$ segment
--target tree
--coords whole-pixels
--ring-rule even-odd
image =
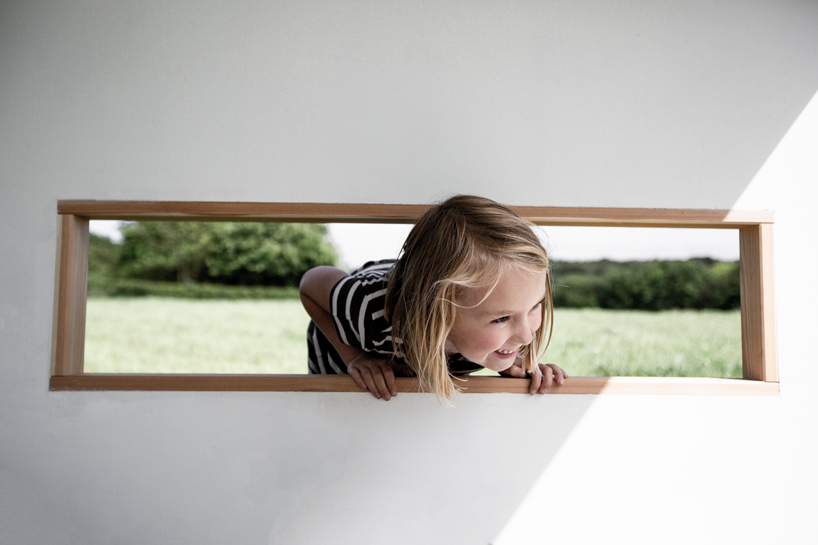
[[[252,285],[295,285],[306,270],[317,265],[337,263],[337,253],[327,238],[326,226],[316,224],[195,222],[132,222],[123,228],[122,250],[117,265],[117,274],[124,277],[185,282],[189,281]]]
[[[207,275],[210,281],[229,284],[297,285],[304,272],[318,265],[333,265],[338,261],[334,247],[327,241],[327,226],[314,224],[272,223],[229,223],[219,225],[211,232],[210,243],[205,259]]]
[[[119,246],[106,237],[99,236],[93,233],[89,233],[89,267],[88,271],[89,275],[94,275],[109,276],[117,262],[119,253]]]
[[[175,280],[179,282],[187,282],[199,279],[209,241],[209,234],[212,229],[209,224],[201,222],[162,222],[146,221],[127,224],[122,228],[123,236],[122,249],[117,267],[118,272],[121,276],[154,280]]]

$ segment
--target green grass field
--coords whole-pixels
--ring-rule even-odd
[[[85,360],[85,372],[148,373],[264,373],[297,374],[306,373],[306,330],[309,320],[299,300],[260,300],[216,301],[162,298],[89,298],[87,306]]]
[[[677,310],[656,312],[644,311],[611,311],[595,309],[557,309],[552,343],[544,358],[544,362],[557,363],[574,376],[674,376],[738,378],[742,377],[740,311],[711,311]]]
[[[146,373],[262,373],[297,374],[306,373],[306,329],[309,319],[298,300],[265,300],[214,301],[150,298],[89,298],[87,308],[85,372]],[[557,309],[552,343],[543,361],[560,364],[571,376],[680,376],[741,377],[740,315],[738,311],[675,311],[655,312]]]

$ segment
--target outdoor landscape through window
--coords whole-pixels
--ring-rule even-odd
[[[397,258],[407,225],[184,221],[105,222],[92,220],[89,250],[84,362],[85,373],[306,374],[306,314],[298,300],[297,285],[302,273],[313,266],[327,264],[350,270],[367,259]],[[582,227],[544,227],[546,248],[552,253],[555,312],[554,338],[543,361],[557,363],[574,376],[637,376],[742,377],[742,344],[737,230],[725,229],[675,229]]]

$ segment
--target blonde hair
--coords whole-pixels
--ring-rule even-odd
[[[396,352],[402,351],[417,375],[422,389],[436,394],[441,403],[447,406],[461,389],[455,386],[449,373],[445,348],[446,341],[455,321],[458,303],[466,290],[488,288],[487,297],[498,283],[505,269],[511,267],[524,272],[539,273],[546,272],[546,297],[542,309],[542,321],[530,344],[521,351],[524,371],[534,373],[538,360],[549,344],[553,327],[553,313],[549,262],[546,251],[532,229],[535,225],[521,217],[508,207],[482,197],[459,194],[426,210],[411,231],[389,279],[386,297],[386,317],[391,321],[393,342]]]

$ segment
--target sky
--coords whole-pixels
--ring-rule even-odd
[[[614,227],[541,227],[541,238],[552,259],[566,261],[590,261],[604,258],[618,261],[662,259],[687,259],[693,257],[707,257],[728,261],[739,260],[738,230],[732,229],[619,228]],[[329,224],[330,237],[338,250],[344,265],[351,270],[367,261],[396,257],[412,225],[376,224]],[[121,222],[94,220],[91,224],[91,231],[98,235],[107,236],[115,241],[120,239],[119,226]]]
[[[605,258],[618,261],[662,259],[687,259],[693,257],[708,257],[728,261],[739,260],[738,231],[733,229],[626,228],[606,227],[540,227],[540,235],[546,249],[552,259],[566,261],[591,261]],[[411,225],[329,224],[330,235],[339,250],[346,265],[354,268],[369,260],[396,257]]]

